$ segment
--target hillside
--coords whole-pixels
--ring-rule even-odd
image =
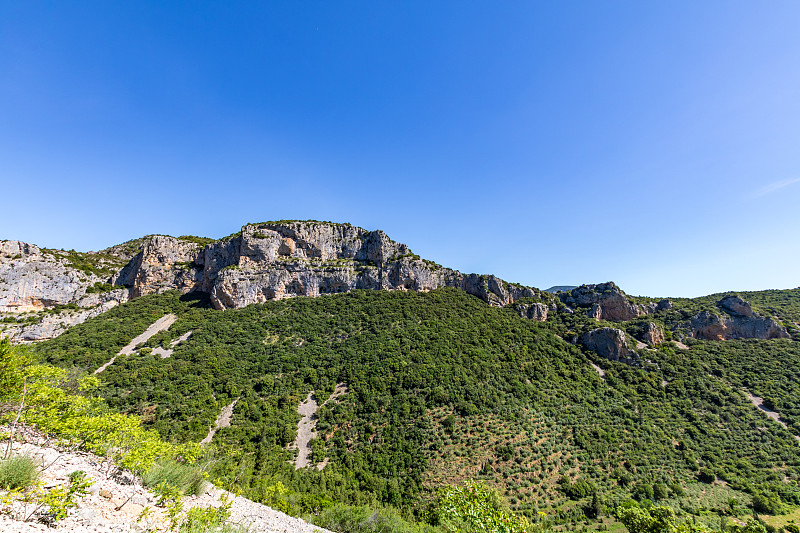
[[[631,498],[663,500],[694,514],[723,509],[730,498],[743,507],[756,498],[776,507],[799,504],[797,486],[800,464],[797,376],[800,351],[792,339],[708,341],[684,337],[688,350],[667,341],[640,351],[632,364],[611,361],[563,339],[604,323],[550,300],[558,310],[542,321],[520,317],[519,304],[497,309],[460,290],[444,288],[425,293],[369,291],[270,302],[219,312],[201,295],[162,294],[138,298],[72,329],[60,337],[37,346],[38,355],[57,364],[95,370],[148,325],[169,312],[178,317],[169,330],[156,334],[132,356],[119,358],[102,373],[103,395],[114,408],[139,414],[166,438],[197,441],[205,436],[221,409],[236,400],[230,427],[220,429],[213,438],[225,458],[214,474],[238,483],[249,497],[298,514],[329,500],[357,503],[381,502],[419,513],[437,486],[470,478],[484,480],[501,489],[516,511],[531,516],[543,509],[568,521],[596,491],[609,504]],[[313,468],[295,470],[293,444],[300,420],[297,408],[312,390],[322,404],[339,382],[348,392],[316,413],[319,438],[310,443]],[[748,392],[762,397],[781,414],[789,429],[772,420],[752,404]],[[666,329],[681,312],[679,303],[648,318]],[[165,359],[153,352],[190,331],[191,335]],[[272,489],[279,480],[297,494],[278,498]],[[610,324],[636,332],[640,319]],[[789,301],[796,291],[783,291]]]
[[[478,479],[497,489],[516,513],[533,519],[574,525],[599,513],[609,515],[625,501],[661,502],[707,523],[752,512],[775,514],[800,506],[800,289],[718,294],[695,299],[631,297],[613,283],[538,289],[507,282],[490,275],[464,274],[422,259],[380,231],[318,221],[280,221],[245,225],[239,232],[219,240],[151,235],[97,252],[51,251],[15,241],[0,242],[0,333],[19,342],[40,341],[31,349],[42,361],[101,378],[99,393],[112,409],[136,415],[170,442],[210,442],[215,460],[211,475],[253,499],[294,515],[315,514],[335,503],[392,507],[423,521],[442,487]]]

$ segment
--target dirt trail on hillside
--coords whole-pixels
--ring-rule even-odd
[[[132,339],[129,344],[124,347],[113,357],[106,363],[97,369],[93,374],[98,374],[102,372],[115,361],[116,357],[120,355],[132,355],[137,346],[145,342],[158,332],[166,330],[174,323],[177,318],[175,314],[167,314],[152,324],[141,334]]]
[[[159,355],[162,359],[170,357],[173,353],[176,346],[182,342],[186,341],[191,335],[193,331],[189,331],[182,335],[178,338],[171,341],[169,348],[166,349],[159,346],[153,349],[152,353],[155,355]]]
[[[599,366],[594,363],[590,363],[593,369],[599,374],[601,378],[605,379],[605,371]]]
[[[781,418],[779,413],[768,408],[764,404],[763,398],[754,395],[749,391],[745,391],[749,399],[753,404],[757,408],[764,413],[770,418],[781,424],[784,428],[788,429],[787,424]],[[800,443],[800,436],[794,436]]]
[[[297,438],[292,447],[298,449],[298,456],[295,462],[295,469],[305,468],[311,464],[310,459],[311,452],[310,441],[317,437],[316,426],[316,413],[319,407],[317,401],[314,391],[311,391],[305,401],[299,405],[297,411],[302,417],[298,425]],[[336,399],[347,392],[347,386],[343,383],[338,383],[331,395],[322,405],[324,405]],[[317,467],[320,471],[328,463],[327,458]]]
[[[312,439],[316,437],[315,421],[315,417],[318,406],[313,390],[309,394],[305,401],[299,405],[297,411],[302,417],[298,425],[297,437],[295,445],[298,449],[298,456],[295,462],[295,470],[309,466],[311,450],[309,444]]]
[[[239,398],[238,398],[227,406],[223,407],[215,422],[214,427],[210,428],[206,437],[200,441],[201,445],[209,444],[218,430],[225,427],[229,427],[231,423],[234,408]]]

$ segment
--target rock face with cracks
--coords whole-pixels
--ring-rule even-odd
[[[580,286],[568,292],[564,292],[557,294],[568,307],[588,307],[587,315],[597,320],[618,321],[626,321],[651,314],[657,311],[662,302],[645,305],[632,303],[624,292],[613,282]],[[663,301],[665,307],[667,301]]]
[[[510,283],[491,275],[464,274],[418,257],[404,244],[393,241],[381,230],[369,231],[349,224],[309,221],[283,221],[244,225],[239,233],[215,242],[196,238],[151,235],[98,252],[79,253],[44,249],[17,241],[0,241],[0,318],[12,317],[0,326],[0,334],[22,342],[53,338],[68,328],[130,299],[171,290],[208,293],[215,308],[222,310],[298,296],[319,296],[361,289],[382,290],[427,291],[443,287],[457,287],[493,306],[506,306],[524,298],[542,298],[540,290]],[[521,302],[513,308],[525,318],[543,321],[553,312],[582,312],[595,319],[618,322],[628,321],[671,309],[671,301],[637,303],[612,282],[593,285],[583,285],[557,295],[565,305],[560,311],[552,304]],[[748,303],[737,296],[726,296],[717,304],[721,313],[699,313],[685,324],[696,339],[788,338],[786,330],[774,320],[756,315]],[[658,345],[664,335],[655,328],[645,332],[645,343]]]
[[[765,339],[791,338],[786,329],[773,319],[759,316],[747,317],[730,317],[717,315],[707,311],[703,311],[693,316],[690,322],[693,337],[698,339],[711,340],[724,340],[750,338]]]
[[[587,348],[610,360],[630,363],[638,359],[638,355],[628,348],[626,333],[619,329],[606,327],[592,330],[583,334],[578,341]]]
[[[707,311],[700,312],[691,318],[690,323],[691,333],[694,338],[709,340],[724,340],[744,338],[773,339],[790,338],[786,328],[772,318],[760,316],[753,311],[750,303],[734,295],[727,295],[717,302],[717,306],[723,314],[718,314]]]
[[[493,276],[466,275],[420,258],[412,253],[406,245],[392,241],[382,230],[368,231],[351,225],[305,221],[245,225],[240,233],[200,248],[196,244],[169,237],[155,236],[146,241],[142,249],[114,279],[115,283],[129,287],[133,297],[172,289],[187,292],[201,290],[210,294],[213,305],[218,309],[238,308],[257,303],[297,296],[317,296],[351,291],[355,289],[427,291],[441,287],[458,287],[492,305],[502,306],[521,298],[536,295],[533,289],[507,283]]]
[[[665,339],[664,332],[662,328],[657,324],[652,322],[648,322],[645,326],[642,336],[642,340],[646,343],[652,346],[655,346],[663,343]]]
[[[0,315],[13,319],[22,315],[27,318],[5,327],[0,334],[17,342],[37,341],[53,338],[72,326],[104,312],[118,304],[128,300],[128,291],[122,288],[110,291],[108,286],[101,292],[93,292],[94,285],[108,281],[99,272],[116,270],[121,264],[116,258],[91,252],[85,254],[40,248],[34,245],[17,241],[0,241]]]

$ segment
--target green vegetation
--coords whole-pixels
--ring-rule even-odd
[[[124,261],[116,256],[107,253],[99,252],[77,252],[74,250],[65,251],[61,250],[41,249],[42,252],[58,258],[63,261],[69,267],[82,272],[88,275],[92,275],[103,278],[107,278],[114,274],[124,265]]]
[[[91,286],[86,289],[86,294],[109,292],[116,289],[121,288],[105,282],[96,282]]]
[[[715,526],[726,517],[790,511],[800,503],[798,443],[800,356],[795,340],[743,340],[720,342],[686,340],[691,350],[679,350],[670,342],[644,353],[638,368],[607,361],[561,340],[600,324],[581,313],[561,314],[544,323],[522,319],[511,309],[494,309],[456,289],[445,289],[424,293],[357,292],[313,299],[294,299],[223,312],[213,311],[202,296],[163,295],[138,298],[35,348],[36,354],[64,369],[50,369],[36,379],[60,390],[69,387],[89,404],[93,384],[75,376],[98,367],[147,326],[168,312],[178,314],[178,322],[147,344],[164,346],[190,329],[194,334],[167,360],[147,353],[119,359],[103,373],[102,395],[112,410],[139,415],[156,439],[187,443],[202,439],[221,408],[238,398],[231,427],[217,433],[218,460],[209,473],[252,497],[295,515],[307,514],[321,525],[338,523],[343,530],[359,531],[385,523],[397,530],[445,526],[434,510],[443,508],[442,491],[464,491],[463,481],[473,479],[495,489],[508,507],[492,507],[541,527],[539,511],[547,513],[547,526],[597,519],[632,498],[648,513],[653,501],[677,510],[670,528]],[[318,410],[318,438],[312,443],[315,464],[328,457],[326,469],[293,469],[288,445],[294,440],[298,421],[297,406],[313,389],[322,404],[338,382],[347,385],[347,393]],[[615,326],[639,336],[646,320],[668,328],[716,302],[712,299],[676,303],[672,310]],[[768,300],[744,294],[763,315],[773,308],[792,319],[796,291],[770,291]],[[764,398],[766,407],[778,411],[789,428],[769,419],[750,402],[748,392]],[[53,425],[46,410],[36,405],[41,396],[32,386],[30,420]],[[55,430],[81,440],[87,435],[59,414]],[[21,374],[0,372],[18,388]],[[59,396],[49,389],[46,403],[59,403]],[[606,373],[603,380],[589,365],[598,364]]]
[[[310,515],[305,518],[312,523],[338,533],[436,533],[441,530],[428,525],[412,522],[403,517],[395,508],[375,508],[368,506],[354,506],[338,504],[323,510],[318,515]]]
[[[179,462],[173,459],[165,459],[159,461],[143,474],[142,479],[145,486],[152,488],[158,487],[165,483],[171,487],[176,488],[184,494],[198,496],[202,495],[207,484],[199,468]]]
[[[160,503],[166,507],[171,530],[190,532],[232,531],[243,532],[247,529],[224,524],[229,517],[230,501],[215,509],[200,509],[183,512],[181,498],[186,493],[198,495],[206,484],[199,469],[190,465],[203,454],[197,444],[178,445],[165,442],[153,431],[142,428],[139,417],[110,412],[102,400],[91,395],[98,385],[96,378],[46,365],[34,365],[23,348],[11,346],[7,339],[0,339],[0,423],[10,423],[11,431],[2,447],[8,455],[18,422],[34,426],[69,446],[80,446],[140,475],[161,495]],[[14,518],[27,521],[38,515],[51,524],[66,517],[67,513],[88,490],[92,483],[82,471],[71,472],[67,485],[45,486],[37,478],[36,464],[28,457],[13,456],[0,461],[0,512],[11,512],[11,503],[17,500],[27,502],[25,506],[14,514]]]
[[[747,505],[777,513],[800,504],[800,450],[797,439],[800,355],[793,340],[708,342],[687,340],[692,350],[679,350],[670,342],[647,352],[638,368],[608,361],[565,341],[589,327],[608,325],[638,332],[643,320],[622,324],[598,323],[581,312],[555,314],[545,323],[520,318],[513,308],[496,309],[454,288],[427,293],[360,291],[312,299],[298,298],[218,312],[201,296],[160,295],[137,298],[34,348],[40,357],[65,368],[93,371],[150,324],[168,312],[179,315],[174,325],[147,344],[164,346],[185,332],[194,332],[167,360],[147,353],[119,359],[103,373],[103,386],[98,390],[112,409],[138,415],[164,439],[194,443],[205,435],[222,408],[238,398],[231,426],[220,430],[214,439],[220,459],[209,473],[255,499],[295,515],[308,514],[360,527],[364,517],[389,508],[405,521],[435,521],[429,513],[443,486],[462,487],[465,480],[477,480],[497,490],[511,512],[535,525],[545,511],[549,524],[573,523],[604,515],[626,500],[658,501],[705,522],[749,512]],[[324,470],[292,468],[299,404],[313,390],[322,404],[339,382],[348,386],[346,394],[320,408],[317,415],[318,438],[312,444],[315,461],[330,459]],[[709,303],[692,302],[647,318],[667,327]],[[753,407],[744,390],[760,396],[789,423],[788,431]],[[790,316],[795,307],[773,294],[769,304]],[[591,362],[604,369],[605,380],[592,369]],[[545,293],[545,303],[561,303]]]
[[[18,456],[16,455],[0,461],[0,489],[10,490],[19,489],[26,489],[32,486],[34,482],[38,479],[38,474],[37,465],[31,457],[27,456]]]
[[[198,247],[203,248],[209,244],[216,242],[216,239],[209,238],[205,237],[201,237],[189,235],[183,235],[176,238],[186,242],[190,242],[198,245]]]
[[[426,518],[430,523],[440,526],[442,530],[449,532],[470,531],[493,531],[505,533],[523,533],[534,530],[527,520],[513,515],[507,508],[507,503],[500,498],[495,491],[483,484],[468,482],[462,486],[445,488],[440,491],[434,507]]]

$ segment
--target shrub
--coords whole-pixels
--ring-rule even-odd
[[[11,458],[0,461],[0,487],[9,490],[30,488],[38,477],[38,472],[36,464],[33,459],[28,456],[12,456]]]
[[[318,516],[310,516],[306,518],[316,525],[334,531],[345,533],[434,533],[435,529],[425,524],[418,524],[405,520],[396,510],[387,508],[381,509],[376,509],[366,506],[351,506],[339,504],[321,511]]]
[[[196,467],[184,464],[174,460],[164,460],[157,463],[146,472],[143,477],[143,482],[147,487],[154,488],[164,483],[180,491],[184,494],[199,496],[204,493],[207,483],[203,477],[201,471]]]
[[[698,480],[704,483],[713,483],[716,479],[716,472],[713,468],[707,467],[702,467],[699,471],[697,476]]]
[[[781,514],[783,507],[782,503],[777,494],[767,492],[765,493],[759,493],[754,495],[752,499],[752,504],[753,510],[759,513],[772,515]]]
[[[446,531],[497,531],[507,533],[521,533],[529,530],[529,523],[525,518],[515,516],[509,511],[507,502],[492,489],[484,484],[471,481],[467,481],[463,486],[451,486],[440,490],[436,505],[428,514],[427,521],[433,525],[437,525]]]

